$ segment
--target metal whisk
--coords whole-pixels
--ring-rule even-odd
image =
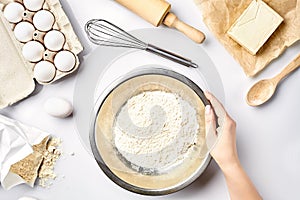
[[[91,42],[98,45],[116,47],[122,47],[138,49],[147,51],[168,59],[183,65],[190,67],[196,68],[199,66],[195,63],[194,63],[189,59],[183,57],[174,53],[168,51],[142,41],[132,35],[115,25],[105,20],[101,19],[92,19],[86,23],[85,30]]]

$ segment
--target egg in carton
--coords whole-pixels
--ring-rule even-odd
[[[59,0],[0,0],[0,30],[1,36],[0,41],[0,108],[3,108],[16,102],[26,97],[33,92],[35,85],[34,79],[40,84],[45,85],[50,84],[59,79],[75,71],[79,65],[78,54],[84,49],[74,32],[71,24],[63,10]]]

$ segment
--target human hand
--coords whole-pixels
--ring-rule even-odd
[[[233,200],[245,199],[254,200],[261,200],[262,198],[256,189],[254,185],[244,170],[239,161],[236,145],[236,123],[228,114],[221,103],[209,92],[205,92],[205,95],[211,103],[212,107],[208,105],[205,108],[205,116],[207,137],[217,138],[211,141],[218,141],[213,147],[210,153],[220,167],[224,174],[230,195],[230,198]],[[213,111],[217,114],[219,127],[216,130],[216,120],[215,115]]]
[[[235,121],[231,118],[225,110],[222,104],[209,92],[205,92],[205,95],[211,103],[212,107],[209,105],[205,107],[205,111],[206,131],[212,131],[212,133],[208,133],[219,137],[217,140],[217,142],[210,153],[222,170],[225,170],[233,165],[239,164],[239,161],[236,146],[236,125]],[[215,115],[213,111],[215,111],[217,117],[223,121],[218,121],[219,127],[220,128],[216,129],[216,120]]]

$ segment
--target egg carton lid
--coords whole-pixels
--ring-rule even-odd
[[[33,73],[30,73],[28,63],[25,61],[18,48],[18,42],[10,32],[10,26],[7,21],[4,17],[2,12],[0,12],[0,36],[1,34],[0,50],[0,108],[3,108],[12,104],[26,97],[33,92],[35,87],[35,83],[33,79]],[[3,5],[0,5],[0,9],[2,9]]]
[[[17,102],[29,96],[35,90],[35,84],[33,70],[35,64],[27,61],[23,56],[21,51],[22,45],[15,37],[12,30],[11,25],[5,18],[2,11],[5,5],[13,1],[11,0],[0,0],[0,36],[1,34],[0,50],[0,109],[4,108]],[[75,33],[69,20],[63,10],[59,0],[45,0],[44,8],[48,9],[52,12],[56,19],[56,28],[61,30],[66,36],[66,49],[70,50],[76,57],[76,64],[73,70],[66,72],[58,72],[53,80],[49,83],[45,83],[37,81],[40,84],[45,85],[50,84],[55,81],[62,78],[67,75],[76,71],[79,66],[79,60],[77,55],[83,50],[83,48]]]

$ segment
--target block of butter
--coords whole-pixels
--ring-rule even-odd
[[[235,22],[226,33],[234,40],[246,49],[254,56],[264,44],[275,31],[283,21],[283,18],[270,7],[265,3],[261,0],[253,0],[247,8],[242,14]]]

